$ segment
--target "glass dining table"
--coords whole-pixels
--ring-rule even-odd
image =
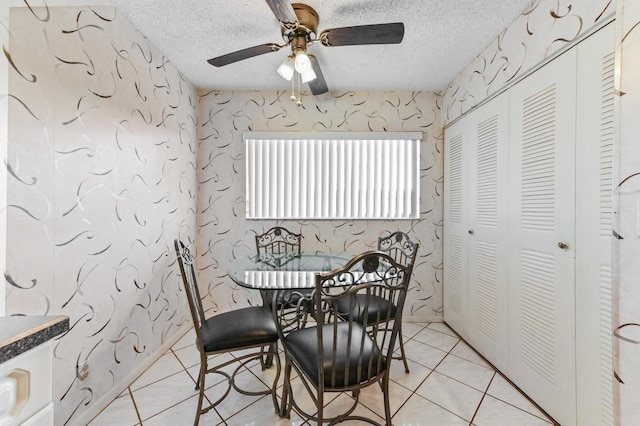
[[[246,288],[261,290],[299,289],[315,287],[315,274],[330,271],[345,265],[348,261],[352,259],[353,255],[344,253],[340,254],[303,253],[299,255],[266,258],[259,258],[255,256],[240,257],[231,262],[228,269],[230,278],[237,284]]]

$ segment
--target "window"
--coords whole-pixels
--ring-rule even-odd
[[[423,133],[415,132],[336,133],[331,132],[311,133],[289,132],[244,132],[243,137],[246,144],[246,217],[252,219],[270,218],[309,219],[419,219],[419,148]]]

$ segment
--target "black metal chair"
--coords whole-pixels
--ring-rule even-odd
[[[401,231],[396,231],[387,236],[379,237],[378,242],[378,250],[386,253],[390,256],[397,262],[403,265],[413,267],[418,249],[419,244],[411,241],[407,234]],[[399,330],[398,341],[401,354],[393,359],[402,359],[406,373],[410,373],[405,353],[402,331],[402,320],[401,316],[396,315],[396,307],[393,305],[389,305],[387,301],[383,299],[371,301],[369,308],[369,317],[367,321],[370,331],[375,332],[375,329],[378,325],[373,321],[379,314],[382,318],[386,318],[388,314],[399,323]],[[353,314],[357,322],[364,323],[364,317],[363,313],[356,310]],[[346,300],[341,303],[341,309],[346,310]]]
[[[384,399],[386,424],[391,425],[391,414],[389,400],[389,374],[393,348],[399,332],[400,323],[395,321],[390,312],[376,309],[375,319],[371,317],[371,308],[381,300],[394,307],[394,315],[401,316],[412,267],[399,264],[390,256],[381,252],[367,252],[354,257],[344,266],[328,273],[316,275],[315,289],[310,295],[289,290],[282,302],[287,309],[280,309],[274,305],[273,310],[285,355],[285,368],[283,394],[281,405],[281,416],[289,417],[292,408],[304,418],[319,423],[358,420],[378,425],[374,420],[352,414],[357,406],[361,389],[376,383],[380,385]],[[325,392],[350,392],[354,401],[352,406],[340,415],[324,419]],[[292,368],[294,368],[315,404],[316,414],[305,412],[296,402],[290,382]],[[367,330],[372,321],[379,326],[373,334]],[[356,321],[354,310],[363,313],[362,322]]]
[[[257,255],[257,260],[261,262],[272,264],[274,266],[280,266],[286,263],[295,257],[301,255],[301,243],[302,235],[293,233],[283,227],[275,226],[264,233],[255,236]]]
[[[301,233],[296,234],[281,226],[274,226],[262,234],[255,235],[256,251],[256,261],[266,263],[272,266],[281,267],[296,257],[301,256],[301,241],[303,237]],[[260,293],[262,299],[263,305],[270,308],[272,302],[274,290],[261,290]],[[272,357],[270,354],[262,361],[264,366],[270,367],[272,362]],[[284,297],[281,292],[279,298]]]
[[[283,266],[288,262],[301,255],[301,241],[303,237],[301,233],[299,234],[293,233],[283,227],[275,226],[264,233],[255,236],[257,254],[255,259],[259,262],[263,262],[278,267]],[[261,295],[264,305],[270,307],[272,302],[273,290],[261,290]],[[279,296],[282,297],[282,292]]]
[[[281,369],[280,360],[277,354],[278,333],[271,310],[265,307],[253,307],[243,308],[219,314],[206,319],[197,283],[193,256],[186,245],[176,238],[174,243],[180,269],[196,333],[196,345],[200,354],[200,369],[196,388],[199,392],[198,406],[194,425],[198,425],[200,417],[224,400],[232,388],[245,395],[262,395],[271,394],[276,412],[280,412],[276,394],[276,388]],[[261,360],[267,353],[275,358],[277,368],[275,380],[269,389],[258,391],[248,391],[237,387],[234,381],[235,374],[253,360]],[[205,376],[210,373],[217,373],[227,378],[228,386],[224,394],[216,401],[207,407],[202,408],[205,385]],[[212,367],[208,366],[208,356],[236,351],[244,351],[240,353],[233,353],[232,359]],[[221,369],[235,362],[240,363],[231,375]]]

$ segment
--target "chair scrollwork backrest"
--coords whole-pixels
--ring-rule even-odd
[[[385,252],[388,254],[398,262],[404,265],[413,265],[418,251],[419,244],[410,240],[409,236],[405,233],[401,231],[396,231],[387,236],[381,237],[378,240],[378,250]]]
[[[291,232],[284,227],[276,226],[261,234],[255,236],[257,255],[257,260],[262,262],[271,263],[275,266],[279,266],[300,255],[301,253],[301,243],[302,235]]]
[[[194,327],[197,331],[205,320],[205,316],[196,277],[195,264],[195,260],[192,255],[191,250],[181,240],[176,239],[174,243],[181,274],[188,301],[194,323]]]

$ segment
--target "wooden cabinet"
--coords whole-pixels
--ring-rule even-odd
[[[558,57],[489,102],[474,110],[445,130],[445,174],[444,297],[445,321],[562,425],[612,423],[611,396],[611,294],[610,283],[612,102],[613,98],[613,25],[609,25]]]

